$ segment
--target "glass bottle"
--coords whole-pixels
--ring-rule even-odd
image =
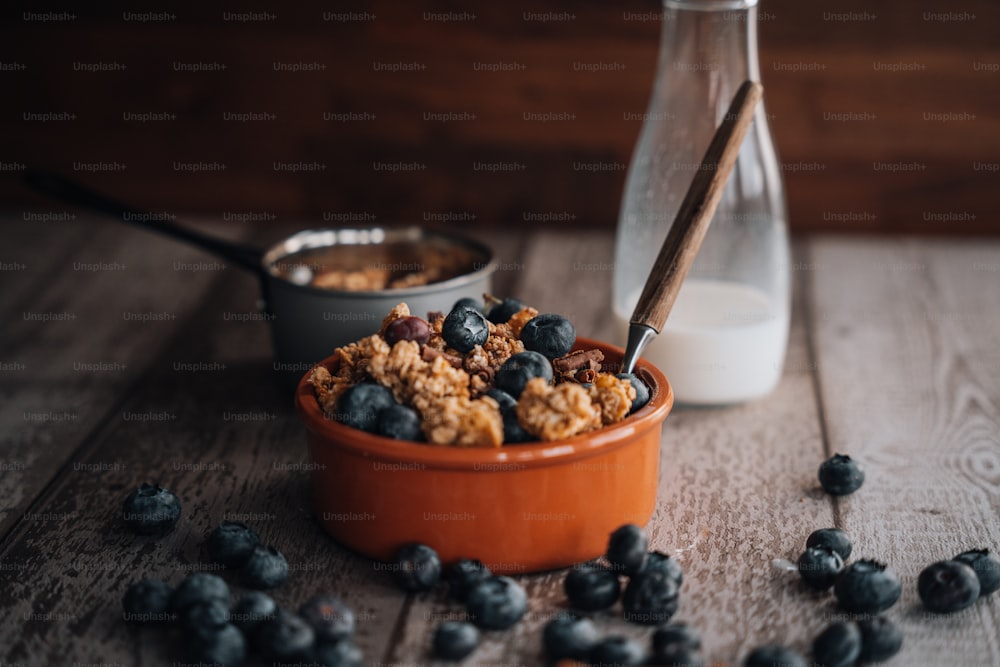
[[[666,373],[679,403],[709,405],[741,402],[769,394],[781,376],[787,342],[790,308],[789,246],[784,188],[763,102],[759,105],[707,234],[664,328],[642,355]],[[757,50],[757,0],[664,0],[660,51],[652,95],[628,172],[617,230],[613,284],[613,310],[624,342],[629,320],[647,276],[713,134],[743,80],[760,80]]]

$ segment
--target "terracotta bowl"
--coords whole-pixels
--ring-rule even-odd
[[[642,359],[635,372],[651,387],[651,402],[622,422],[599,430],[557,441],[506,445],[499,448],[457,448],[393,440],[347,427],[324,417],[305,376],[299,383],[295,400],[297,411],[306,426],[314,510],[325,528],[340,544],[376,560],[391,561],[399,547],[411,541],[433,546],[446,565],[461,558],[478,558],[497,574],[515,574],[559,568],[598,557],[606,550],[609,533],[624,523],[646,524],[652,515],[657,496],[661,427],[673,404],[673,392],[664,374]],[[601,349],[607,363],[620,364],[623,349],[586,339],[578,339],[576,349]]]

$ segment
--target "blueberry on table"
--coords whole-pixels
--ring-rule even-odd
[[[834,592],[841,607],[848,612],[857,613],[878,613],[891,607],[899,599],[901,592],[901,583],[894,570],[883,564],[873,560],[861,560],[848,565],[834,583]]]
[[[415,543],[403,545],[397,552],[395,562],[395,578],[398,585],[406,592],[423,592],[431,590],[440,578],[442,567],[440,559],[436,551],[427,545]]]
[[[246,563],[255,548],[260,542],[259,535],[251,528],[242,523],[236,522],[224,521],[210,533],[206,541],[206,549],[211,560],[229,567],[240,567]]]
[[[954,560],[933,563],[920,572],[917,583],[917,591],[925,607],[932,612],[941,613],[949,613],[961,610],[971,605],[980,597],[980,583],[975,571],[968,564]]]
[[[170,600],[173,593],[173,588],[162,580],[147,578],[132,584],[128,589],[123,597],[122,603],[125,621],[142,624],[155,623],[170,620]]]
[[[491,397],[498,403],[503,423],[504,433],[503,439],[504,443],[513,443],[526,442],[534,439],[521,425],[516,415],[517,402],[511,395],[500,389],[494,388],[487,391],[487,396]]]
[[[173,612],[182,615],[190,607],[197,603],[218,600],[228,607],[230,603],[230,591],[226,582],[220,577],[211,573],[197,572],[185,577],[171,596],[170,605]]]
[[[211,632],[185,635],[187,660],[192,663],[200,664],[226,666],[243,664],[247,654],[245,638],[238,628],[230,624],[226,624]]]
[[[609,608],[617,601],[621,593],[621,588],[618,573],[595,565],[583,564],[570,569],[564,580],[564,589],[570,604],[573,608],[582,611],[596,611]]]
[[[775,644],[766,644],[753,649],[744,662],[745,667],[807,667],[807,663],[804,657],[794,650],[787,647]]]
[[[847,534],[843,531],[837,528],[826,528],[816,530],[809,535],[806,541],[806,547],[811,548],[815,547],[824,548],[835,552],[846,562],[852,551],[852,544]]]
[[[680,563],[669,555],[658,551],[650,551],[647,555],[641,571],[651,571],[656,570],[661,571],[670,578],[674,579],[678,587],[683,583],[683,572]]]
[[[816,590],[827,590],[833,585],[844,567],[844,562],[839,553],[826,548],[818,547],[810,547],[800,556],[797,562],[799,574],[807,585]]]
[[[967,564],[976,572],[980,585],[980,597],[984,597],[1000,590],[1000,561],[987,549],[965,551],[952,559]]]
[[[619,373],[615,376],[620,379],[627,379],[632,385],[636,393],[636,397],[633,402],[629,411],[629,415],[633,413],[645,406],[649,402],[651,394],[648,386],[633,373]]]
[[[512,316],[521,311],[525,306],[520,300],[513,298],[505,298],[502,302],[494,306],[488,310],[487,315],[488,320],[495,324],[502,324],[508,322]]]
[[[315,633],[311,626],[302,618],[284,609],[279,609],[274,617],[263,622],[258,626],[253,636],[255,647],[265,661],[276,662],[309,659],[315,643]]]
[[[618,570],[625,574],[631,575],[640,571],[647,557],[648,540],[641,527],[634,524],[624,524],[611,533],[606,554],[607,559]]]
[[[527,597],[523,588],[511,578],[503,576],[494,576],[479,583],[469,593],[466,600],[466,607],[470,620],[481,628],[489,630],[503,630],[513,626],[523,617],[527,609]]]
[[[699,633],[687,623],[675,622],[658,627],[654,632],[652,638],[652,645],[654,653],[662,652],[673,647],[682,647],[694,651],[701,650],[701,639]]]
[[[123,519],[127,528],[138,535],[165,535],[173,529],[181,515],[181,504],[176,495],[170,491],[155,484],[144,483],[128,495],[123,506]]]
[[[847,455],[836,454],[820,465],[818,472],[819,481],[826,492],[832,495],[848,495],[859,489],[863,484],[865,477],[865,473],[856,461]]]
[[[381,410],[378,416],[378,421],[376,432],[380,435],[398,440],[413,441],[421,440],[423,436],[419,414],[413,408],[395,403]]]
[[[337,642],[325,642],[318,645],[314,650],[313,660],[321,667],[362,667],[364,663],[363,651],[350,640],[342,640]]]
[[[518,400],[527,382],[536,377],[541,377],[547,382],[552,382],[553,372],[551,364],[545,356],[537,352],[527,351],[513,355],[504,363],[496,374],[495,379],[495,386]]]
[[[546,654],[551,660],[570,659],[582,661],[587,659],[591,649],[599,641],[599,634],[595,625],[590,619],[580,617],[570,614],[561,614],[546,623],[543,632],[543,643]]]
[[[289,573],[289,569],[287,561],[282,553],[273,547],[266,547],[258,545],[253,551],[242,569],[242,581],[247,587],[259,590],[266,590],[277,587],[286,581]]]
[[[230,616],[231,622],[246,633],[252,631],[262,622],[274,617],[278,608],[276,602],[268,595],[260,591],[252,590],[243,595],[231,611]]]
[[[187,635],[209,635],[217,632],[230,622],[229,606],[221,600],[214,599],[206,601],[197,602],[185,609],[181,616],[181,625]]]
[[[397,342],[401,340],[412,341],[422,345],[427,343],[431,334],[430,326],[428,322],[419,317],[413,316],[407,316],[396,319],[387,326],[383,336],[384,339],[389,346],[393,346]]]
[[[447,345],[462,353],[466,353],[472,350],[475,346],[484,344],[489,336],[489,327],[486,317],[477,309],[463,306],[454,308],[445,318],[442,324],[441,334]]]
[[[299,616],[312,627],[318,641],[334,642],[351,637],[355,630],[355,616],[353,610],[342,600],[334,595],[326,594],[315,594],[299,607]]]
[[[549,359],[554,359],[564,356],[570,352],[576,340],[576,330],[572,323],[562,316],[555,314],[541,314],[528,321],[521,330],[520,338],[527,350],[539,352]]]
[[[378,384],[366,382],[352,386],[343,392],[338,401],[335,416],[336,421],[367,432],[373,432],[377,431],[379,413],[384,409],[396,404],[393,396],[390,390]]]
[[[860,655],[862,646],[862,634],[856,623],[850,622],[836,622],[827,627],[813,642],[813,656],[817,662],[826,667],[848,667],[855,664]]]
[[[668,622],[677,610],[679,603],[679,587],[675,580],[661,571],[638,572],[630,579],[623,596],[624,619],[629,622],[646,625],[656,625]]]
[[[883,616],[877,616],[862,619],[857,623],[861,636],[861,651],[858,659],[865,662],[881,662],[887,660],[899,652],[903,642],[903,636],[901,630],[890,620]]]
[[[592,665],[606,666],[611,665],[620,666],[643,665],[646,659],[646,651],[642,643],[635,639],[630,637],[616,635],[607,637],[597,642],[592,648],[588,657],[588,662]]]
[[[480,631],[471,623],[460,621],[444,621],[435,628],[433,639],[433,651],[435,656],[447,660],[462,660],[474,651],[480,640]]]
[[[446,573],[446,579],[450,596],[457,601],[464,602],[470,589],[480,582],[492,576],[490,571],[479,559],[461,559],[450,566]]]

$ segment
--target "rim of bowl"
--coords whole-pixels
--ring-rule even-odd
[[[651,389],[651,398],[645,406],[620,422],[599,429],[560,440],[503,445],[499,447],[463,447],[396,440],[358,430],[329,419],[323,415],[312,387],[307,381],[312,368],[300,379],[296,392],[295,401],[298,414],[306,427],[324,439],[326,445],[344,448],[365,456],[373,456],[396,462],[424,464],[429,467],[488,471],[499,466],[515,464],[535,467],[569,462],[625,446],[638,431],[664,421],[673,406],[674,397],[671,385],[663,373],[645,359],[639,359],[635,371]],[[622,348],[585,338],[578,338],[573,350],[598,348],[618,362],[624,355]],[[312,366],[324,365],[333,356]]]
[[[350,299],[370,299],[374,297],[403,297],[430,294],[472,284],[495,272],[493,250],[484,243],[456,234],[424,229],[418,226],[412,225],[404,227],[387,227],[319,228],[302,230],[281,240],[264,251],[261,262],[264,274],[269,278],[304,291],[320,295],[329,295]],[[331,247],[364,245],[368,246],[404,243],[416,243],[432,239],[438,239],[481,255],[484,260],[478,268],[444,280],[413,287],[377,290],[347,290],[316,287],[310,284],[299,284],[274,272],[272,268],[276,263],[299,252]]]

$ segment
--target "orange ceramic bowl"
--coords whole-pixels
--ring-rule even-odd
[[[507,445],[497,448],[461,448],[400,441],[366,433],[325,418],[304,376],[294,399],[307,433],[314,510],[325,528],[340,544],[374,559],[390,562],[401,545],[414,541],[432,546],[446,565],[461,558],[478,558],[497,574],[515,574],[559,568],[598,557],[606,550],[609,534],[623,523],[647,524],[654,510],[658,484],[661,427],[673,404],[673,394],[665,375],[642,359],[635,370],[651,389],[650,403],[621,422],[595,431],[557,441]],[[575,349],[601,349],[607,363],[619,365],[623,349],[579,338]]]

